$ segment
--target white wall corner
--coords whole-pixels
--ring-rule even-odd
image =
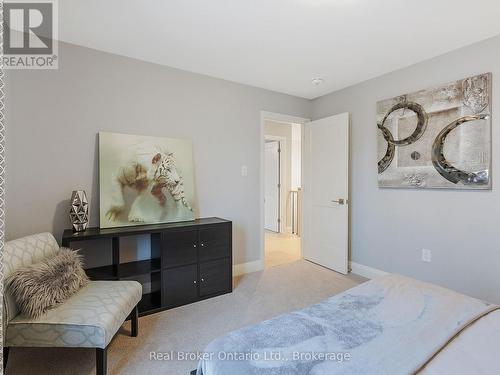
[[[362,276],[366,278],[371,279],[382,276],[388,275],[389,273],[381,270],[360,264],[353,262],[351,262],[351,272],[358,275]]]
[[[255,261],[244,263],[233,265],[233,277],[238,276],[249,273],[261,271],[264,269],[264,265],[262,260],[258,260],[256,261]]]

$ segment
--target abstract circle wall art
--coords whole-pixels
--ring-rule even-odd
[[[378,152],[378,187],[398,188],[491,189],[491,87],[492,77],[491,72],[427,89],[377,102]]]

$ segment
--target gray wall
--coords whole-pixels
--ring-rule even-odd
[[[352,114],[352,258],[354,262],[391,272],[401,273],[440,284],[465,293],[500,303],[500,116],[495,113],[500,107],[500,94],[497,89],[500,85],[500,36],[475,45],[357,85],[317,99],[313,101],[313,119],[348,111]],[[381,189],[377,188],[377,154],[376,101],[485,72],[493,72],[493,191],[474,191]],[[432,264],[421,262],[421,248],[431,249],[433,253]]]
[[[98,225],[98,193],[97,132],[104,131],[146,135],[191,138],[193,142],[198,216],[221,216],[234,221],[234,264],[258,260],[260,256],[260,206],[259,202],[260,176],[260,110],[309,117],[310,101],[216,79],[67,44],[60,43],[59,71],[6,71],[7,157],[7,240],[41,231],[52,231],[59,240],[63,229],[69,227],[67,215],[69,198],[73,189],[85,189],[91,200],[92,225]],[[241,165],[248,165],[248,177],[241,177]]]

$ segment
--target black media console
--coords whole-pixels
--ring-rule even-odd
[[[109,229],[91,228],[83,232],[63,231],[62,246],[76,248],[75,242],[102,239],[112,239],[112,264],[101,267],[85,269],[91,280],[130,280],[147,281],[148,287],[139,304],[139,315],[145,315],[232,292],[232,221],[217,218],[205,218],[192,221],[163,224],[116,228]],[[120,238],[134,235],[151,235],[151,259],[125,263],[120,263]]]

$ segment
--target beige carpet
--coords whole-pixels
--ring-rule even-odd
[[[197,366],[195,361],[150,361],[150,352],[191,351],[202,351],[211,340],[229,331],[313,304],[365,281],[365,279],[355,275],[344,276],[311,263],[302,260],[286,265],[273,267],[264,271],[245,275],[235,280],[234,293],[141,318],[139,322],[139,338],[128,337],[129,323],[124,325],[123,334],[118,334],[110,345],[108,352],[108,374],[159,374],[186,375]],[[6,374],[27,375],[53,375],[57,374],[80,375],[95,374],[95,351],[90,349],[48,349],[12,348]]]
[[[300,237],[292,234],[284,233],[277,233],[266,231],[265,234],[265,268],[273,267],[279,265],[285,264],[296,261],[300,259]]]

